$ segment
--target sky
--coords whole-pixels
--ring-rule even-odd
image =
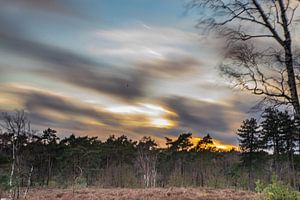
[[[236,132],[242,121],[249,116],[249,110],[258,100],[251,95],[232,89],[228,80],[221,76],[217,67],[222,60],[221,55],[216,48],[218,41],[210,39],[195,27],[198,17],[197,12],[186,12],[183,0],[163,0],[159,1],[147,0],[50,0],[0,0],[0,111],[10,111],[23,108],[28,114],[33,127],[40,130],[50,127],[57,130],[62,135],[71,134],[97,136],[102,140],[111,135],[120,135],[124,134],[133,139],[139,139],[145,136],[150,136],[162,144],[165,137],[175,137],[183,132],[192,132],[195,137],[203,137],[208,133],[221,143],[237,145]]]

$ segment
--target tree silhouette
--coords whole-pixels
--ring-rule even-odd
[[[208,134],[205,136],[200,140],[199,140],[194,149],[194,150],[198,151],[213,150],[214,150],[213,143],[214,145],[212,137],[211,138],[210,134]]]
[[[186,151],[191,147],[193,146],[192,141],[191,143],[192,133],[183,133],[179,135],[177,139],[173,141],[168,138],[166,138],[167,142],[166,143],[167,146],[171,146],[169,148],[173,150],[174,151]]]
[[[297,131],[295,122],[287,112],[282,112],[277,109],[273,108],[268,108],[263,112],[262,132],[262,136],[265,142],[266,148],[273,150],[273,157],[274,155],[273,163],[275,170],[276,174],[279,174],[280,168],[281,159],[281,155],[287,155],[290,171],[288,175],[293,185],[295,184],[294,160],[294,152],[296,145],[297,137]]]
[[[253,170],[254,160],[258,158],[256,153],[261,149],[261,144],[259,126],[257,125],[257,121],[253,118],[244,121],[243,122],[241,126],[238,130],[237,135],[239,136],[240,148],[242,152],[242,159],[243,163],[248,169],[248,187],[249,189],[253,189],[253,176],[252,172]]]
[[[42,134],[41,139],[45,148],[45,152],[47,160],[47,174],[46,185],[49,185],[49,183],[51,176],[53,165],[54,160],[55,160],[57,149],[57,145],[56,145],[59,140],[59,139],[56,135],[56,131],[50,128],[47,129],[43,131],[43,136]]]
[[[192,0],[186,5],[190,8],[201,8],[199,26],[205,25],[206,30],[213,30],[227,42],[225,58],[220,70],[227,76],[232,79],[235,85],[251,92],[257,95],[264,95],[264,97],[276,103],[287,103],[293,106],[297,119],[300,119],[300,109],[297,85],[299,74],[295,44],[294,37],[291,30],[295,22],[294,17],[300,2],[297,0],[257,1],[259,0],[234,0],[230,1],[222,0]],[[264,41],[267,45],[261,45]]]
[[[262,132],[262,136],[265,142],[267,148],[273,150],[274,160],[273,159],[275,171],[278,175],[279,171],[279,158],[280,154],[284,151],[284,145],[283,134],[280,130],[281,128],[281,124],[279,116],[280,111],[276,109],[272,108],[267,108],[264,112],[262,118],[263,116],[264,121],[262,123],[262,128],[263,128]]]

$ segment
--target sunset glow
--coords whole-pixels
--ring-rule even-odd
[[[163,108],[162,107],[150,104],[137,104],[139,105],[131,106],[121,106],[111,107],[107,108],[107,110],[114,113],[123,114],[143,114],[149,116],[159,116],[163,114],[170,113],[170,111],[166,110]]]
[[[173,126],[171,122],[169,120],[160,118],[156,118],[151,121],[151,122],[155,127],[162,128],[171,128]]]
[[[244,93],[233,92],[228,86],[228,82],[220,77],[216,67],[220,62],[221,56],[214,50],[218,43],[209,39],[204,42],[204,38],[194,26],[195,14],[182,15],[184,10],[181,0],[155,2],[151,0],[139,1],[130,1],[125,5],[106,0],[101,1],[93,0],[88,4],[78,1],[66,4],[64,0],[52,4],[47,1],[40,3],[26,0],[20,4],[15,1],[6,1],[0,8],[2,15],[0,22],[4,27],[9,26],[0,30],[0,47],[1,51],[0,74],[0,111],[9,111],[22,108],[29,113],[33,127],[40,129],[50,126],[58,130],[58,134],[64,136],[73,133],[81,135],[96,135],[101,139],[113,134],[119,135],[126,134],[134,139],[139,139],[146,135],[162,140],[166,137],[175,137],[183,132],[190,132],[203,138],[202,132],[211,132],[217,141],[223,141],[218,144],[220,149],[229,149],[222,144],[237,145],[235,134],[241,119],[248,117],[245,113],[257,99]],[[157,10],[155,19],[151,10]]]
[[[225,151],[229,151],[233,149],[235,150],[239,150],[238,146],[225,144],[218,140],[213,139],[213,144],[210,144],[206,146],[209,148],[216,148],[216,150]],[[193,136],[192,141],[194,145],[195,147],[199,141],[203,139],[201,138],[194,137]]]

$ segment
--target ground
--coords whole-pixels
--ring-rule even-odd
[[[74,191],[71,189],[34,189],[30,191],[28,199],[33,200],[226,200],[251,200],[257,198],[257,194],[252,192],[226,189],[222,190],[217,189],[193,188],[164,188],[142,189],[109,189],[90,188],[86,189],[78,189]]]

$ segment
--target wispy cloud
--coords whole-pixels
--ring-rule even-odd
[[[178,28],[172,24],[167,25],[142,21],[134,18],[134,25],[96,24],[83,25],[77,20],[73,20],[81,17],[81,13],[87,13],[86,7],[68,0],[57,1],[33,0],[18,1],[14,0],[0,0],[1,4],[0,25],[0,49],[1,53],[0,70],[0,110],[12,110],[16,108],[24,108],[29,112],[33,125],[39,128],[50,126],[68,133],[87,134],[101,137],[105,137],[111,134],[126,134],[136,139],[148,134],[161,142],[164,136],[176,135],[183,131],[191,131],[200,137],[208,131],[217,138],[230,143],[235,143],[234,132],[251,102],[247,97],[240,98],[225,87],[224,81],[220,79],[214,68],[219,60],[210,53],[209,45],[200,43],[202,36],[188,29]],[[98,7],[94,9],[88,6],[98,20],[102,17],[97,9],[101,6],[95,3]],[[43,33],[41,26],[47,29]]]
[[[166,28],[154,26],[143,25],[139,26],[121,29],[117,29],[99,30],[93,33],[95,38],[94,43],[90,45],[89,49],[91,53],[98,55],[115,56],[119,56],[123,58],[129,58],[139,60],[155,58],[164,58],[170,55],[185,55],[189,54],[183,47],[189,46],[199,40],[199,36],[195,33],[184,31],[178,29],[170,28]]]

